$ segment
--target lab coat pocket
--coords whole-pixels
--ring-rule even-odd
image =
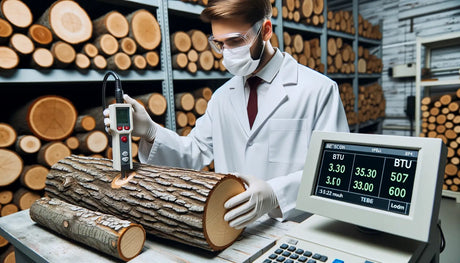
[[[269,162],[288,163],[304,163],[305,161],[308,143],[307,138],[308,134],[307,129],[307,123],[306,119],[271,119],[269,126],[270,130],[269,137]]]

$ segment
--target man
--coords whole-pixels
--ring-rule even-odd
[[[139,160],[144,163],[200,169],[214,160],[215,171],[221,173],[235,173],[247,183],[246,191],[228,200],[224,205],[228,210],[224,217],[232,227],[242,228],[266,213],[275,218],[287,219],[293,212],[312,130],[337,131],[349,132],[348,125],[336,83],[323,75],[299,64],[289,55],[273,48],[269,41],[272,35],[271,12],[270,0],[210,0],[202,15],[203,20],[212,24],[212,35],[209,39],[212,48],[223,54],[225,66],[229,72],[235,75],[215,92],[209,103],[205,114],[197,120],[195,127],[188,136],[178,136],[175,132],[161,127],[153,122],[143,107],[129,96],[125,95],[125,100],[134,106],[134,134],[142,137],[139,150]],[[259,77],[259,83],[248,85],[254,81],[253,75]],[[106,126],[110,122],[106,119]]]

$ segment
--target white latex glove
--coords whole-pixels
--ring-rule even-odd
[[[133,114],[133,128],[132,135],[137,136],[143,138],[149,142],[153,142],[155,138],[157,127],[155,122],[151,118],[144,107],[138,102],[130,97],[126,94],[124,94],[123,99],[128,103],[132,105],[134,111]],[[106,127],[107,132],[110,126],[109,112],[108,108],[103,111],[104,117],[104,123]]]
[[[253,176],[241,175],[236,175],[244,180],[249,187],[243,192],[231,198],[225,202],[224,207],[231,210],[224,215],[224,220],[229,222],[229,225],[234,228],[239,229],[243,228],[254,221],[261,216],[267,213],[278,206],[278,201],[271,186],[263,180],[260,179]]]

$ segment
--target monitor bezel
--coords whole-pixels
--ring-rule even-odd
[[[330,132],[314,131],[311,138],[298,195],[296,209],[316,214],[363,227],[374,229],[388,233],[421,241],[428,242],[430,233],[435,226],[438,217],[446,155],[446,147],[440,138],[428,138],[385,135]],[[417,167],[415,173],[414,186],[409,214],[405,215],[327,198],[314,195],[315,184],[319,175],[320,162],[324,145],[330,143],[341,143],[409,150],[418,150]]]

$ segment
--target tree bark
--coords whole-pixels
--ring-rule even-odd
[[[231,197],[245,190],[241,180],[234,176],[176,168],[171,168],[135,163],[134,170],[130,174],[128,179],[120,179],[120,172],[113,170],[111,161],[107,159],[99,159],[77,156],[71,156],[61,160],[53,167],[48,175],[46,191],[51,198],[56,197],[70,203],[76,204],[94,210],[128,219],[143,226],[147,232],[155,235],[212,251],[221,250],[231,245],[242,231],[231,228],[223,218],[225,211],[223,204]]]
[[[73,240],[84,244],[105,253],[123,260],[127,261],[138,255],[141,251],[144,245],[146,237],[143,227],[126,220],[122,220],[114,216],[92,211],[85,208],[70,204],[54,198],[43,197],[35,202],[30,209],[29,213],[32,220],[45,227],[69,238]]]

